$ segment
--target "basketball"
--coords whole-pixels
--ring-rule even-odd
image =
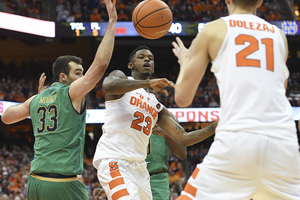
[[[166,34],[170,28],[173,20],[172,13],[169,7],[166,3],[161,0],[145,0],[141,2],[135,7],[135,8],[132,15],[132,19],[133,25],[136,31],[143,37],[149,39],[156,39],[160,38]]]

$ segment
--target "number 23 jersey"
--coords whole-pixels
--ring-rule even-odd
[[[159,112],[163,109],[163,105],[159,103],[154,94],[146,92],[144,89],[138,89],[124,94],[120,99],[108,101],[105,102],[106,109],[105,116],[105,122],[102,128],[103,129],[103,133],[97,145],[93,163],[96,169],[101,159],[110,158],[116,158],[134,161],[143,162],[147,155],[147,147],[152,128],[157,121]]]

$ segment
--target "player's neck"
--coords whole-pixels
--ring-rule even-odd
[[[248,9],[250,8],[246,9],[241,7],[239,7],[235,6],[237,7],[232,7],[229,11],[229,15],[236,14],[249,14],[256,15],[256,8],[254,9]]]
[[[136,80],[147,80],[151,77],[147,77],[141,74],[134,73],[136,74],[132,74],[132,77]]]

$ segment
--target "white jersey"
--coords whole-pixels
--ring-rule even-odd
[[[284,84],[289,75],[287,67],[285,63],[285,53],[287,50],[283,39],[279,29],[269,23],[254,15],[237,14],[221,18],[227,23],[227,32],[224,41],[212,66],[211,71],[215,74],[219,88],[222,114],[216,132],[223,131],[230,131],[237,132],[241,131],[260,134],[287,140],[297,141],[296,128],[292,116],[292,109],[285,95],[285,88]]]
[[[147,147],[152,129],[156,123],[158,118],[158,113],[163,109],[163,105],[159,103],[154,94],[146,92],[143,88],[134,90],[125,94],[119,99],[105,102],[106,111],[105,114],[105,122],[102,128],[103,129],[103,133],[96,147],[96,152],[94,156],[93,165],[97,168],[101,159],[110,158],[122,159],[131,161],[144,162],[147,155]]]

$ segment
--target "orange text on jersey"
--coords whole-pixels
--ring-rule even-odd
[[[273,26],[269,26],[266,24],[262,23],[250,22],[238,20],[229,20],[229,23],[230,27],[238,27],[247,29],[251,30],[266,31],[270,32],[275,33],[275,30]]]
[[[145,102],[140,99],[136,97],[132,96],[130,100],[130,104],[140,108],[144,110],[150,114],[153,118],[154,120],[157,117],[158,113],[158,111],[154,108]]]

